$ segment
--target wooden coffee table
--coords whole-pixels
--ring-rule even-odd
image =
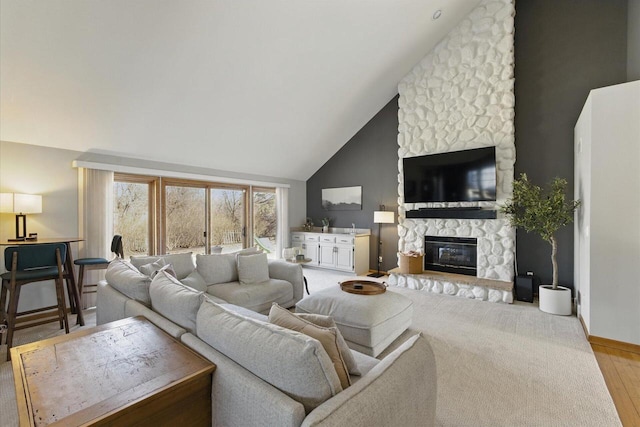
[[[12,348],[11,352],[20,426],[134,425],[138,426],[207,426],[211,424],[211,380],[215,365],[191,350],[142,317],[134,317],[61,336]]]

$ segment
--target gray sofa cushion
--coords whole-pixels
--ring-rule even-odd
[[[109,265],[105,274],[105,278],[110,285],[130,298],[134,299],[148,306],[150,305],[149,286],[151,281],[149,277],[141,273],[130,263],[116,257]]]
[[[131,264],[138,269],[144,265],[153,263],[161,259],[167,264],[171,264],[179,280],[188,276],[195,268],[193,261],[192,252],[187,253],[171,254],[148,256],[135,256],[131,257]]]
[[[307,413],[331,397],[342,391],[339,380],[329,356],[318,341],[303,334],[243,316],[237,313],[227,310],[221,306],[205,298],[197,314],[197,336],[211,346],[271,385],[303,404]]]
[[[159,271],[152,281],[149,289],[152,309],[163,316],[190,332],[195,333],[196,327],[196,316],[202,300],[203,292],[194,289],[184,285],[171,275],[164,271]]]
[[[289,282],[277,279],[269,279],[268,281],[257,284],[241,284],[235,280],[235,282],[212,285],[207,288],[207,293],[224,300],[229,303],[260,312],[268,311],[273,302],[283,305],[289,303],[293,297],[293,287]]]
[[[214,254],[206,255],[196,254],[196,268],[198,273],[208,285],[214,285],[220,283],[234,282],[238,280],[238,277],[236,263],[236,254]]]
[[[224,254],[214,254],[204,255],[200,254],[196,255],[196,267],[198,272],[208,285],[212,285],[222,283],[235,282],[239,280],[237,265],[237,255],[252,255],[260,253],[254,248],[248,248],[236,252]]]

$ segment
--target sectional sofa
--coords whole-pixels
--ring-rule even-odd
[[[303,281],[301,266],[280,261],[269,261],[258,255],[225,254],[197,256],[197,267],[186,259],[174,255],[114,262],[108,268],[105,281],[99,283],[97,301],[97,323],[101,324],[131,316],[141,315],[216,365],[212,380],[212,426],[434,426],[437,389],[435,359],[428,341],[420,335],[414,335],[381,360],[347,349],[340,353],[352,361],[347,380],[338,376],[334,359],[316,338],[269,322],[269,318],[263,314],[270,311],[274,302],[282,307],[293,306],[302,296]],[[251,283],[254,279],[263,279],[268,272],[267,280]],[[288,282],[292,292],[284,291]]]

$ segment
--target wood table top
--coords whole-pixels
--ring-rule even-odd
[[[211,374],[215,368],[213,364],[188,348],[142,317],[134,317],[17,347],[11,349],[12,361],[20,422],[21,426],[41,426],[57,423],[61,425],[82,425],[123,409],[141,399],[160,392],[198,375]]]
[[[6,246],[29,245],[37,244],[56,243],[65,243],[80,242],[85,240],[83,238],[75,237],[53,237],[49,238],[39,238],[35,240],[24,240],[16,241],[0,240],[0,246]]]

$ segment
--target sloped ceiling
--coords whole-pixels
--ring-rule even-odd
[[[151,0],[1,0],[0,5],[0,140],[123,156],[305,181],[314,173],[397,93],[397,84],[425,54],[480,1],[474,0]],[[431,19],[436,9],[443,12],[438,20]]]

